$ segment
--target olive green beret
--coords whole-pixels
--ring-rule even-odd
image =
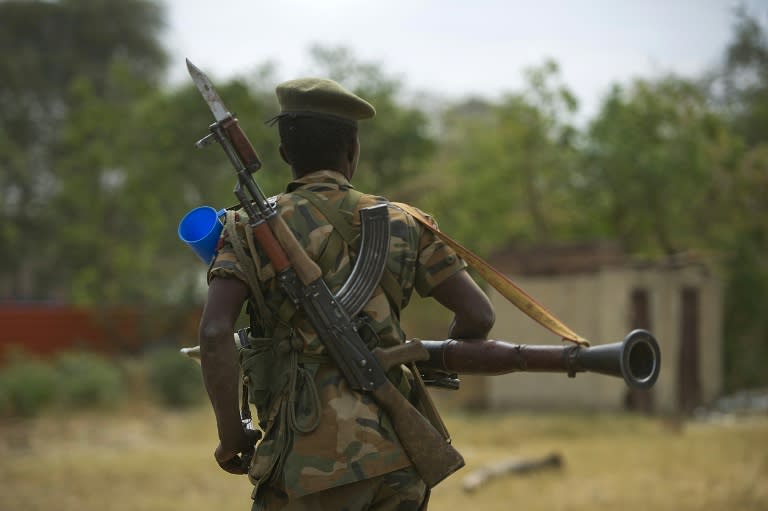
[[[279,84],[276,89],[276,93],[281,109],[281,113],[272,120],[288,115],[303,115],[336,118],[336,119],[354,122],[360,120],[375,117],[375,109],[371,104],[347,90],[333,80],[319,78],[300,78]]]

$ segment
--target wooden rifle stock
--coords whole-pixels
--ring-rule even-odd
[[[388,382],[375,389],[372,393],[373,397],[390,418],[399,439],[414,467],[429,488],[433,487],[457,470],[464,466],[463,458],[420,412],[404,398],[398,389],[392,383]]]
[[[240,128],[239,123],[236,117],[232,116],[222,121],[221,126],[245,167],[252,173],[261,168],[261,162],[258,156],[244,131]]]
[[[409,401],[405,400],[397,388],[389,380],[371,392],[373,397],[390,418],[403,447],[420,476],[430,488],[434,486],[464,465],[464,461],[461,456],[434,427]],[[411,362],[428,360],[429,354],[419,340],[412,340],[401,345],[388,348],[375,348],[373,352],[385,372],[394,366]]]

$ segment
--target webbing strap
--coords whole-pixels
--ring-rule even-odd
[[[411,215],[448,245],[485,279],[484,280],[515,306],[531,318],[552,332],[567,340],[583,346],[589,346],[589,341],[577,334],[506,276],[497,270],[487,262],[438,229],[424,217],[421,212],[407,204],[401,203],[392,203]]]
[[[291,192],[305,199],[309,202],[325,216],[328,221],[339,234],[346,244],[354,249],[358,248],[359,235],[355,234],[354,230],[350,224],[350,220],[338,209],[330,208],[326,202],[315,193],[308,190],[300,188]],[[381,280],[380,285],[395,307],[398,314],[402,306],[402,290],[396,279],[389,270],[385,267]],[[347,205],[352,212],[364,194],[350,188],[347,196],[342,203],[342,207]],[[347,201],[354,201],[350,206]]]
[[[251,291],[251,298],[259,314],[262,319],[262,323],[268,321],[270,314],[265,302],[264,297],[260,289],[254,261],[247,256],[236,229],[237,212],[228,210],[226,214],[225,228],[230,242],[239,263],[247,280],[247,284]],[[252,243],[252,235],[250,228],[246,227],[246,236],[250,246]],[[253,246],[251,246],[251,253],[255,254]]]
[[[241,262],[246,261],[245,267],[251,268],[251,276],[248,278],[256,283],[256,290],[252,293],[256,299],[261,320],[275,338],[279,338],[290,330],[290,322],[296,311],[292,301],[287,297],[276,310],[276,314],[271,311],[265,304],[265,299],[258,284],[259,282],[255,272],[255,260],[247,257],[240,247],[240,252],[236,251],[236,255]],[[249,249],[252,256],[258,253],[256,247],[256,243],[252,229],[246,228],[246,238]],[[239,237],[235,240],[239,245]],[[233,241],[233,249],[235,246],[235,241]]]

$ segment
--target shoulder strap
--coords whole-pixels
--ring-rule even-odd
[[[509,301],[528,316],[552,332],[569,341],[589,347],[589,342],[584,338],[574,332],[505,275],[500,272],[478,256],[438,229],[418,210],[407,204],[401,203],[393,203],[416,219],[439,238],[452,248],[494,288]]]
[[[261,290],[256,272],[255,264],[251,258],[246,255],[243,245],[237,232],[236,225],[238,212],[227,210],[226,216],[225,227],[228,237],[237,259],[241,266],[251,292],[251,300],[263,322],[267,321],[271,315],[265,303],[265,299]],[[253,236],[246,227],[246,236],[250,245],[251,240],[249,236]],[[254,254],[252,245],[251,248],[253,254]]]
[[[355,246],[357,238],[348,218],[341,213],[342,208],[330,208],[320,196],[314,192],[303,188],[299,188],[291,192],[291,193],[307,200],[317,209],[322,213],[333,227],[340,235],[345,242],[351,246]],[[352,189],[349,189],[342,205],[350,206],[346,203],[352,202],[351,206],[349,210],[354,210],[357,203],[362,197],[363,194]]]
[[[357,210],[356,206],[364,194],[354,189],[348,190],[348,194],[341,205],[347,207],[338,209],[328,207],[327,203],[315,193],[305,189],[300,188],[291,192],[305,199],[323,214],[347,245],[357,250],[359,243],[359,234],[355,234],[349,219],[340,211],[344,209],[348,211]],[[385,268],[380,285],[396,309],[398,314],[402,306],[403,299],[401,286],[389,269]]]

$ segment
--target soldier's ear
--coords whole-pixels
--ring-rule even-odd
[[[288,165],[292,165],[292,164],[283,147],[281,143],[279,146],[279,152],[281,157]]]

